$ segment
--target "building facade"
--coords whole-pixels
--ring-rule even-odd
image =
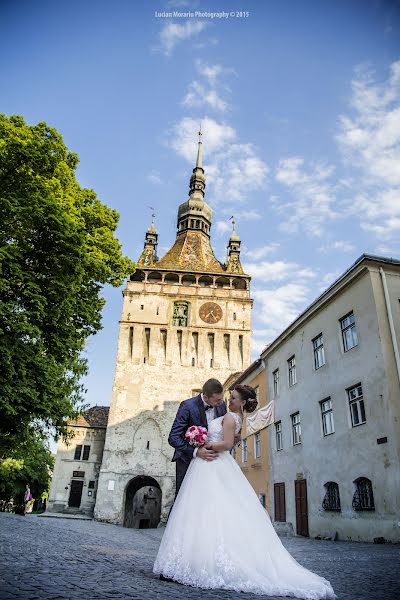
[[[168,434],[180,402],[198,393],[206,380],[212,377],[224,381],[231,373],[244,370],[250,364],[251,320],[250,278],[243,271],[240,261],[240,239],[234,229],[230,238],[226,262],[222,264],[215,258],[210,242],[212,211],[204,200],[205,178],[202,162],[202,145],[199,137],[197,160],[190,181],[189,199],[178,208],[176,240],[172,247],[160,260],[157,256],[158,235],[153,222],[147,232],[143,251],[137,263],[137,270],[127,283],[123,296],[115,374],[109,418],[95,511],[95,519],[137,527],[148,527],[166,519],[175,491],[175,465],[171,463],[172,449],[168,444]]]
[[[250,385],[256,390],[257,398],[259,403],[256,411],[248,415],[244,414],[240,445],[236,446],[233,451],[233,456],[258,496],[262,505],[270,512],[269,455],[268,437],[269,431],[268,425],[270,420],[263,414],[269,403],[266,392],[266,378],[264,364],[261,359],[257,359],[242,374],[236,374],[236,378],[229,378],[224,385],[227,390],[227,400],[230,391],[237,385]]]
[[[96,406],[91,408],[76,420],[68,423],[69,432],[73,434],[68,443],[62,439],[59,440],[47,508],[47,512],[62,512],[71,513],[80,512],[93,517],[100,467],[102,460],[109,409],[109,407]]]
[[[372,541],[376,536],[391,541],[400,541],[400,364],[399,351],[400,329],[400,261],[364,255],[263,351],[261,356],[265,363],[268,395],[275,403],[275,422],[269,436],[272,517],[278,522],[290,522],[299,535],[324,536],[337,532],[340,539]]]

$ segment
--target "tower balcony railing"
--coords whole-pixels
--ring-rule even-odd
[[[166,273],[158,271],[146,271],[138,270],[131,276],[130,280],[136,282],[151,283],[155,283],[175,285],[191,286],[217,288],[236,290],[249,290],[249,280],[244,277],[235,277],[206,275],[202,274],[197,275],[192,273],[178,273],[170,272]]]

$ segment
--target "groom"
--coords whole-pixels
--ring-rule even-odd
[[[175,450],[172,460],[176,465],[176,495],[177,495],[190,463],[191,459],[197,456],[207,461],[211,461],[217,458],[217,452],[207,448],[207,444],[199,448],[195,448],[187,443],[184,437],[188,428],[193,425],[202,426],[208,429],[209,425],[213,419],[222,416],[226,414],[226,407],[223,397],[223,386],[217,379],[210,379],[204,383],[201,393],[197,396],[183,401],[180,405],[169,435],[168,442]]]

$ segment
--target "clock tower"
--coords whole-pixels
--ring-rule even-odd
[[[158,234],[153,220],[146,233],[143,251],[137,263],[137,269],[128,282],[124,292],[113,390],[104,451],[97,492],[95,518],[132,527],[153,527],[166,519],[174,497],[175,469],[171,459],[174,450],[168,445],[167,438],[180,402],[199,393],[204,382],[211,377],[223,382],[233,373],[242,371],[250,365],[251,321],[250,277],[243,272],[240,260],[240,239],[235,229],[235,223],[228,243],[226,260],[223,264],[215,257],[210,241],[212,210],[204,200],[206,181],[202,161],[202,141],[199,133],[196,165],[190,179],[189,198],[178,207],[176,241],[160,260],[157,255]]]

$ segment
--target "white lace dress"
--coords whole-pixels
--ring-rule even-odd
[[[331,599],[336,597],[328,581],[302,567],[283,546],[271,523],[270,518],[261,505],[253,489],[228,451],[221,452],[216,460],[209,463],[197,457],[191,461],[168,521],[153,569],[154,573],[163,575],[183,584],[209,589],[225,589],[272,596],[289,596],[309,600]],[[209,442],[223,441],[222,421],[224,417],[219,417],[211,422],[209,429]],[[241,430],[241,420],[237,415],[233,415],[236,421],[236,434]]]

